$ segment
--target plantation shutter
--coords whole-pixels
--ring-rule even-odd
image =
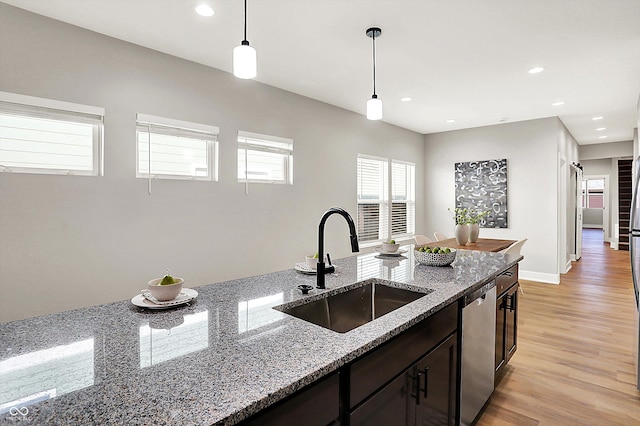
[[[388,161],[371,157],[358,156],[357,163],[357,197],[358,211],[357,215],[358,233],[359,241],[365,242],[370,241],[377,241],[386,238],[388,233],[389,214],[388,191]]]

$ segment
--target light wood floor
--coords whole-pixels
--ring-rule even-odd
[[[560,285],[552,285],[520,280],[524,290],[519,299],[518,348],[477,423],[484,425],[640,425],[640,396],[635,387],[633,348],[637,334],[635,302],[629,262],[629,252],[612,250],[602,240],[602,232],[598,230],[584,230],[583,258],[574,263],[569,273],[562,276]]]

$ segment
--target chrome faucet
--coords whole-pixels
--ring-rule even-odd
[[[321,218],[319,225],[318,248],[317,279],[317,289],[325,289],[325,275],[324,252],[324,229],[325,223],[329,216],[335,213],[339,214],[344,217],[348,224],[350,232],[350,237],[352,252],[359,252],[359,247],[355,224],[352,218],[343,208],[333,207],[326,211]]]

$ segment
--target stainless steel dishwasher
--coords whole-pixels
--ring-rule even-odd
[[[465,297],[462,312],[462,335],[461,400],[461,425],[470,425],[482,408],[494,389],[495,359],[496,296],[495,280]]]

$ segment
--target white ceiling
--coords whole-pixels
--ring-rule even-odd
[[[258,52],[258,76],[255,80],[362,114],[372,93],[372,42],[364,33],[369,26],[381,26],[383,35],[377,40],[377,93],[384,102],[384,121],[421,133],[430,133],[559,115],[579,144],[586,144],[632,140],[637,121],[637,104],[640,91],[640,0],[248,0],[248,39]],[[123,40],[230,72],[232,49],[242,41],[243,1],[233,0],[1,0],[6,3]],[[192,9],[201,2],[212,6],[216,14],[210,18],[199,17]],[[535,66],[545,66],[545,72],[532,76],[526,71]],[[564,100],[565,106],[552,107],[553,101]],[[404,95],[414,98],[411,102],[399,101]],[[605,118],[597,122],[591,120],[596,114]]]

